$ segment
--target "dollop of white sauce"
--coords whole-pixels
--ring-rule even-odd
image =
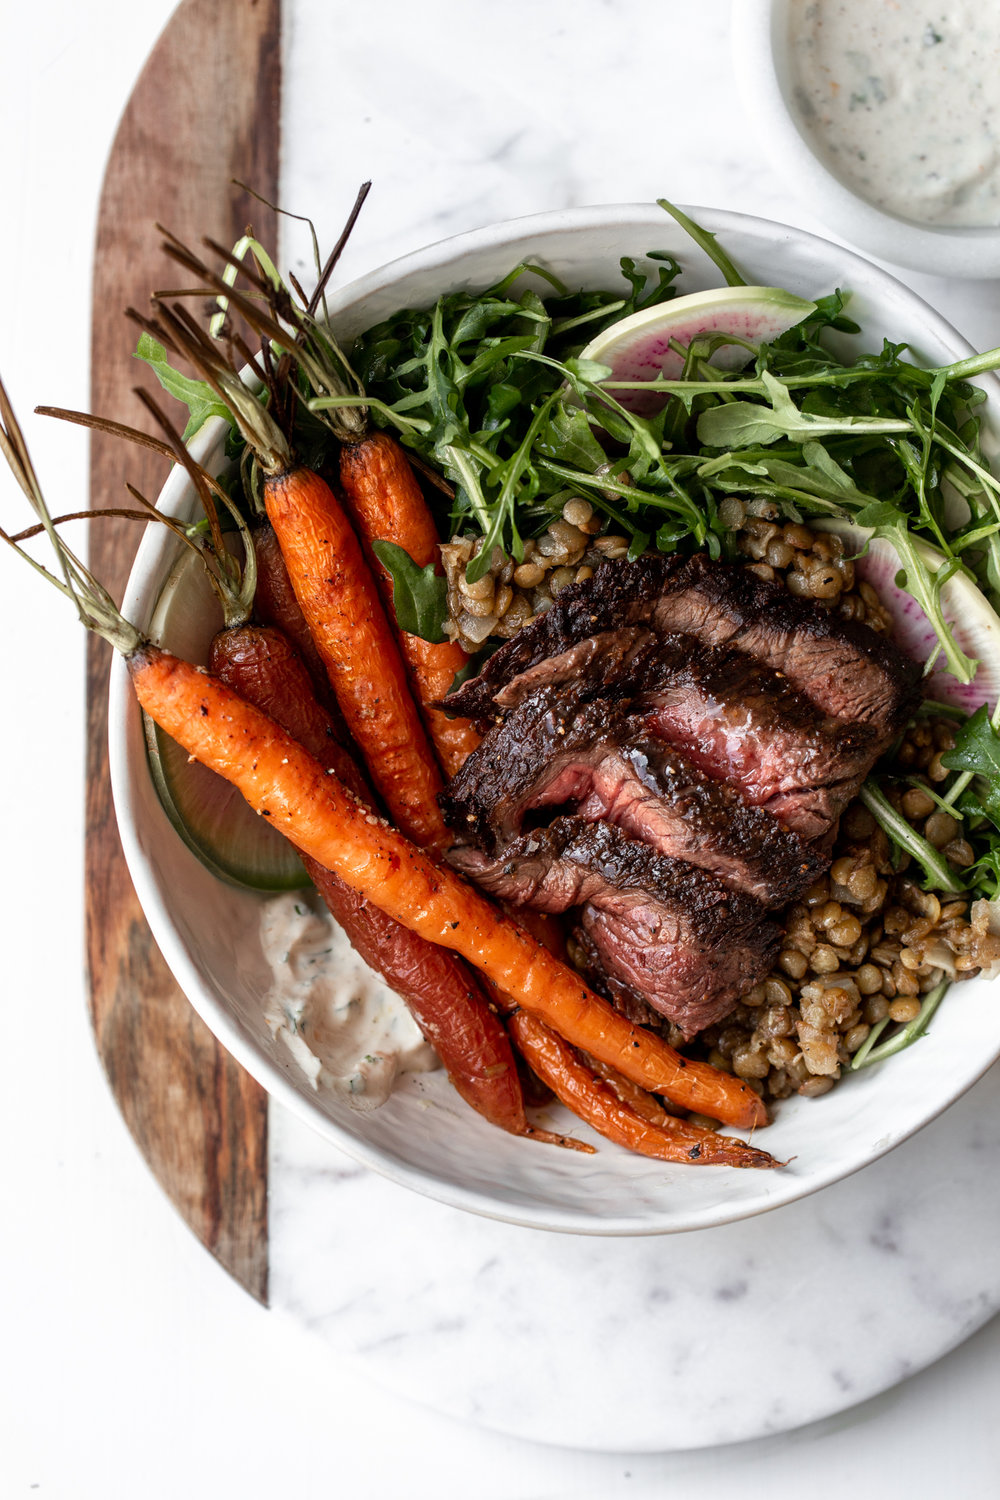
[[[261,947],[274,975],[264,1014],[274,1035],[282,1040],[317,1091],[329,1090],[359,1110],[372,1110],[385,1102],[399,1073],[428,1071],[438,1066],[437,1056],[424,1038],[404,1003],[364,962],[313,892],[296,892],[274,897],[266,903],[261,923]]]
[[[993,0],[922,4],[919,0],[789,0],[788,38],[794,99],[802,128],[829,169],[848,187],[881,209],[915,222],[943,226],[994,226],[1000,224],[1000,6]]]

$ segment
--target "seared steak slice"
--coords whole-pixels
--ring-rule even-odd
[[[821,713],[779,673],[764,667],[738,649],[704,648],[685,636],[664,637],[627,681],[610,683],[612,694],[625,693],[631,713],[643,715],[649,727],[707,774],[735,787],[748,804],[765,809],[786,827],[807,840],[822,839],[834,825],[875,762],[879,746],[873,726],[845,724]]]
[[[610,674],[624,679],[637,662],[643,660],[658,639],[656,633],[644,627],[626,627],[616,631],[607,631],[588,637],[559,654],[542,659],[501,687],[494,697],[495,706],[505,712],[516,707],[531,695],[547,688],[563,688],[581,699],[602,691]]]
[[[755,899],[729,890],[699,869],[656,853],[605,822],[590,824],[578,818],[560,817],[548,828],[521,835],[495,860],[471,846],[452,850],[449,859],[459,869],[496,897],[556,913],[580,905],[580,921],[607,974],[636,990],[653,1008],[675,1022],[688,1037],[728,1013],[737,998],[769,971],[777,952],[781,931]]]
[[[477,677],[469,680],[446,699],[448,711],[475,719],[480,728],[487,727],[497,719],[496,695],[507,689],[506,703],[511,706],[541,682],[541,676],[523,685],[516,680],[538,664],[559,656],[595,636],[605,640],[630,627],[641,626],[651,617],[656,602],[672,576],[686,566],[682,557],[651,554],[632,563],[626,561],[602,564],[590,580],[562,589],[555,604],[492,654]],[[561,663],[551,681],[561,681],[566,664]]]
[[[559,657],[588,638],[645,626],[661,634],[690,634],[706,645],[731,645],[784,675],[825,714],[848,721],[872,724],[880,752],[907,721],[919,698],[920,668],[889,642],[859,622],[847,620],[754,575],[744,565],[715,563],[700,553],[687,560],[650,554],[636,560],[604,563],[590,580],[563,590],[552,608],[502,647],[486,663],[481,674],[448,698],[449,708],[487,724],[496,720],[499,693],[509,705],[524,695],[516,679],[550,657]]]
[[[491,731],[449,785],[441,800],[447,822],[495,853],[521,834],[532,812],[569,806],[587,821],[607,820],[657,852],[705,869],[733,889],[743,890],[770,906],[783,905],[810,886],[825,868],[826,859],[761,808],[744,803],[733,788],[700,772],[692,762],[635,721],[623,722],[603,699],[574,712],[571,698],[550,688],[536,692]]]
[[[919,703],[920,666],[903,655],[898,648],[863,624],[845,619],[756,576],[746,566],[713,564],[702,554],[693,557],[655,604],[653,619],[658,629],[692,635],[709,646],[732,646],[786,677],[789,683],[826,714],[849,723],[870,725],[876,735],[878,755],[905,724]]]

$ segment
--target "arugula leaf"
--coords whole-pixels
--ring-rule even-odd
[[[942,754],[941,763],[948,769],[969,773],[983,778],[978,797],[978,804],[995,825],[1000,829],[1000,736],[992,724],[987,706],[982,704],[957,732],[954,748]]]
[[[761,382],[770,402],[770,407],[755,403],[736,401],[708,408],[699,418],[697,432],[700,441],[710,447],[739,447],[771,443],[784,436],[803,441],[845,433],[863,432],[885,434],[911,431],[912,424],[905,420],[857,415],[827,416],[798,409],[785,383],[766,370],[761,373]]]
[[[987,848],[968,871],[972,888],[980,895],[991,901],[997,899],[1000,894],[1000,840],[994,838],[989,841]]]
[[[905,516],[898,512],[893,520],[885,519],[874,527],[873,534],[890,542],[901,564],[897,583],[915,598],[934,629],[946,657],[950,673],[962,684],[971,683],[979,664],[978,659],[971,658],[960,648],[944,616],[941,601],[941,589],[962,565],[957,558],[948,559],[937,569],[930,567],[921,553]]]
[[[560,401],[554,406],[547,425],[541,429],[536,444],[537,450],[546,457],[593,472],[605,462],[606,455],[593,433],[586,412],[580,407],[569,408]]]
[[[222,416],[236,429],[229,409],[206,382],[185,376],[170,365],[165,348],[145,330],[140,336],[134,356],[149,365],[164,390],[188,407],[189,419],[182,435],[184,442],[188,442],[210,416]]]
[[[800,462],[770,450],[751,450],[725,453],[701,463],[697,471],[700,478],[712,481],[729,490],[747,491],[787,501],[807,511],[841,515],[880,503],[857,488],[851,478],[819,443],[812,441],[803,444]]]
[[[447,616],[447,579],[437,574],[433,563],[421,569],[404,549],[386,540],[378,540],[373,543],[373,551],[393,579],[393,606],[399,628],[430,643],[439,644],[448,639],[443,629]]]
[[[729,286],[742,286],[748,284],[728,256],[717,243],[715,234],[703,229],[666,198],[661,198],[657,200],[658,206],[671,216],[682,227],[717,266]]]

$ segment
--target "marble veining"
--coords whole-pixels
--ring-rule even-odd
[[[877,1164],[816,1196],[739,1224],[658,1239],[595,1240],[540,1232],[480,1219],[414,1196],[365,1171],[329,1172],[336,1153],[282,1111],[273,1118],[272,1301],[378,1382],[448,1413],[540,1441],[603,1449],[676,1449],[728,1442],[785,1429],[853,1405],[921,1368],[981,1325],[1000,1305],[994,1248],[1000,1228],[1000,1192],[984,1183],[968,1141],[975,1136],[1000,1150],[1000,1069],[995,1069],[946,1115]]]
[[[982,1166],[1000,1150],[1000,1072],[995,1069],[949,1113],[874,1166],[818,1195],[743,1223],[668,1238],[601,1240],[544,1233],[474,1217],[416,1196],[355,1165],[281,1109],[272,1109],[271,1238],[273,1304],[374,1381],[444,1412],[541,1442],[610,1450],[683,1449],[782,1431],[850,1406],[927,1365],[985,1321],[1000,1303],[995,1247],[1000,1233],[1000,1194]],[[363,177],[375,186],[339,271],[344,280],[425,243],[490,221],[577,203],[648,200],[665,193],[680,202],[714,204],[815,227],[749,139],[732,86],[725,0],[652,7],[644,0],[509,0],[502,13],[464,0],[427,0],[420,8],[372,3],[358,11],[321,0],[287,0],[283,204],[313,215],[323,243],[334,238]],[[908,277],[958,322],[973,309],[960,288]],[[311,258],[304,227],[286,220],[283,262],[308,276]],[[984,343],[1000,331],[979,328]]]

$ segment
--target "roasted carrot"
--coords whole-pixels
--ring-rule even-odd
[[[780,1165],[762,1150],[753,1161],[743,1143],[693,1125],[669,1113],[656,1097],[606,1062],[587,1053],[576,1051],[548,1026],[516,1008],[511,1000],[487,980],[486,984],[497,1008],[507,1017],[508,1029],[524,1061],[570,1110],[608,1138],[642,1154],[709,1164],[724,1159],[733,1166],[773,1166]],[[528,931],[560,959],[565,953],[561,934],[545,914],[526,911]],[[646,1149],[641,1143],[642,1132],[635,1119],[654,1128]],[[675,1156],[658,1138],[665,1131],[674,1138]]]
[[[529,1064],[562,1103],[609,1140],[639,1154],[661,1160],[692,1165],[724,1165],[746,1168],[774,1168],[781,1164],[766,1152],[737,1139],[673,1119],[663,1111],[664,1123],[650,1118],[634,1107],[600,1073],[587,1066],[567,1042],[542,1021],[520,1009],[511,1016],[508,1023],[515,1043]]]
[[[443,782],[411,693],[399,650],[359,544],[340,503],[320,475],[294,465],[265,475],[264,494],[268,516],[277,536],[297,598],[352,737],[358,745],[390,817],[419,847],[441,850],[450,842],[436,799]]]
[[[683,1123],[675,1116],[671,1115],[653,1095],[642,1089],[611,1066],[588,1054],[582,1054],[584,1063],[610,1087],[623,1103],[648,1122],[666,1129],[675,1128]]]
[[[146,319],[130,308],[129,315],[168,347],[188,357],[231,412],[261,473],[264,506],[278,539],[292,585],[346,723],[389,814],[398,827],[422,847],[442,851],[450,841],[436,798],[442,786],[441,773],[409,687],[403,660],[357,538],[343,508],[322,476],[296,461],[280,411],[287,413],[289,390],[275,384],[269,356],[271,411],[250,394],[222,349],[182,306],[160,304],[158,319]],[[168,248],[187,265],[191,258],[175,240]],[[242,308],[243,298],[219,281],[227,296]],[[274,324],[283,346],[288,340]]]
[[[268,521],[263,520],[253,528],[252,540],[257,566],[256,586],[253,602],[254,616],[259,622],[277,628],[289,640],[308,669],[314,694],[325,708],[335,703],[327,674],[293,589],[276,534]]]
[[[434,1047],[460,1097],[493,1124],[514,1134],[552,1138],[528,1125],[514,1056],[506,1032],[471,974],[454,954],[421,938],[398,923],[304,853],[304,864],[320,895],[360,956],[403,998],[428,1042]],[[208,666],[220,679],[288,731],[359,800],[370,802],[371,793],[348,752],[339,744],[333,721],[314,696],[306,667],[285,635],[273,627],[243,625],[221,630],[212,641]]]
[[[373,543],[383,540],[400,547],[421,568],[439,564],[439,536],[432,516],[406,454],[396,439],[386,432],[372,430],[358,440],[343,443],[340,456],[340,480],[347,506],[361,539],[390,617],[395,620],[392,577],[373,552]],[[468,656],[457,642],[432,643],[399,629],[401,649],[430,734],[447,776],[454,775],[481,739],[470,720],[449,717],[433,705],[446,697],[458,672],[468,663]]]
[[[130,674],[141,705],[190,754],[231,781],[260,815],[265,816],[303,851],[411,930],[462,955],[528,1012],[551,1024],[565,1039],[615,1067],[638,1084],[692,1110],[733,1125],[749,1127],[768,1123],[763,1102],[741,1079],[684,1058],[658,1038],[628,1022],[559,961],[455,873],[439,865],[360,803],[290,736],[218,680],[144,642],[127,652]]]

